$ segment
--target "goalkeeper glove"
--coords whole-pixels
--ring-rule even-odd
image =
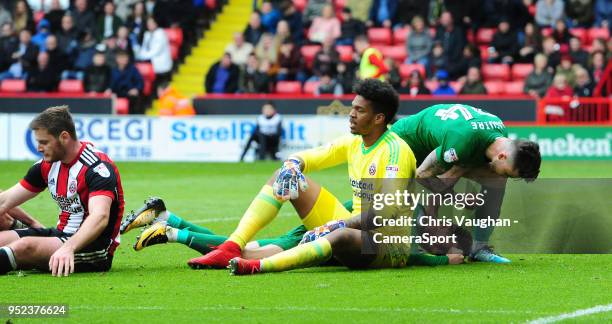
[[[315,228],[309,231],[304,234],[302,239],[299,244],[307,243],[315,240],[321,237],[323,237],[336,230],[341,228],[345,228],[346,224],[344,220],[336,220],[328,222],[324,225]]]
[[[283,200],[296,199],[299,197],[299,190],[306,191],[308,187],[305,177],[302,173],[300,167],[300,160],[290,158],[284,162],[273,185],[273,190],[276,197]]]

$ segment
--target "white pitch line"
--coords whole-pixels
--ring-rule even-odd
[[[231,217],[219,217],[213,218],[199,219],[191,220],[187,219],[187,221],[194,223],[206,223],[221,222],[238,221],[243,217],[239,217],[233,216]],[[277,218],[280,217],[284,218],[292,215],[278,215]],[[297,220],[297,216],[292,216],[296,217]]]
[[[273,306],[269,307],[255,306],[235,306],[225,305],[207,306],[188,308],[183,307],[175,308],[164,306],[104,306],[82,305],[79,306],[71,306],[70,309],[84,310],[121,311],[157,311],[180,310],[186,312],[209,311],[235,311],[244,310],[267,311],[288,311],[325,312],[356,312],[369,313],[373,312],[388,313],[394,312],[415,313],[432,313],[455,314],[542,314],[542,312],[525,311],[517,310],[490,310],[484,309],[480,310],[468,309],[438,309],[416,308],[382,308],[330,307],[285,306],[287,307]]]
[[[544,317],[536,319],[527,323],[531,324],[544,324],[557,322],[578,317],[591,315],[594,314],[608,312],[612,311],[612,303],[607,305],[599,305],[589,308],[585,309],[577,310],[571,313],[566,313],[554,316]]]

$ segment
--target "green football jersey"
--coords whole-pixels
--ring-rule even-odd
[[[392,126],[391,130],[400,136],[403,140],[407,142],[413,151],[419,165],[435,149],[438,162],[446,169],[450,169],[454,165],[469,167],[479,167],[489,162],[485,154],[488,146],[500,137],[508,137],[507,129],[499,117],[477,108],[461,104],[440,104],[429,107],[414,115],[399,120]]]

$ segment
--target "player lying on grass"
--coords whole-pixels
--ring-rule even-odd
[[[138,218],[138,222],[122,223],[121,233],[125,233],[135,228],[148,225],[152,225],[141,233],[134,245],[134,250],[139,251],[149,246],[168,243],[180,243],[201,253],[206,254],[227,240],[228,236],[218,235],[207,228],[190,222],[183,219],[174,213],[166,209],[166,205],[162,199],[154,197],[146,200],[142,207],[134,213],[130,214],[126,218]],[[292,248],[298,245],[305,235],[315,233],[312,231],[308,231],[304,225],[300,225],[281,236],[274,238],[256,240],[247,243],[241,254],[242,259],[262,259]],[[462,263],[463,259],[462,251],[469,251],[471,243],[471,235],[457,228],[456,234],[460,237],[458,244],[435,250],[436,255],[421,252],[417,249],[408,257],[407,266],[424,265],[431,266]]]
[[[387,84],[377,80],[365,80],[356,87],[356,94],[350,116],[350,125],[351,133],[358,136],[343,137],[326,146],[297,153],[284,162],[281,171],[268,181],[246,211],[237,228],[224,243],[220,244],[215,250],[202,257],[190,260],[189,265],[194,268],[226,268],[233,257],[240,256],[242,251],[255,234],[275,218],[282,204],[290,198],[293,205],[306,228],[311,229],[333,220],[344,220],[361,213],[361,195],[371,195],[377,191],[362,188],[362,178],[409,178],[414,176],[415,166],[414,159],[408,146],[395,135],[387,130],[387,125],[396,113],[398,105],[398,97],[394,90]],[[349,213],[339,201],[330,192],[302,174],[338,165],[347,162],[350,181],[353,191],[353,214]],[[401,246],[402,251],[392,261],[397,265],[404,265],[409,254],[409,246]],[[126,219],[126,223],[141,222],[138,218]],[[301,188],[302,194],[297,193]]]
[[[22,180],[7,191],[0,193],[0,215],[10,212],[47,188],[60,209],[58,224],[56,228],[45,228],[35,227],[0,232],[0,274],[19,269],[37,269],[50,272],[55,276],[66,276],[74,272],[105,271],[110,270],[114,252],[119,243],[119,229],[124,205],[123,194],[118,170],[107,155],[95,149],[90,143],[80,142],[77,138],[74,123],[67,107],[50,107],[35,117],[30,126],[38,143],[38,150],[44,157],[33,165]]]
[[[26,211],[19,207],[16,207],[0,215],[0,231],[1,231],[30,228],[40,228],[44,227],[43,225],[26,212]],[[1,189],[0,193],[2,193]]]
[[[475,217],[481,219],[489,217],[498,219],[503,199],[507,178],[521,178],[531,182],[538,176],[541,162],[541,158],[537,142],[510,139],[506,128],[500,118],[483,110],[462,104],[442,104],[429,107],[414,115],[400,119],[390,129],[406,142],[414,152],[418,165],[416,176],[424,186],[437,192],[450,191],[459,178],[464,177],[474,180],[481,185],[481,193],[485,194],[485,204],[476,208]],[[487,245],[494,228],[475,228],[473,235],[474,239],[471,254],[472,260],[503,263],[511,262],[506,258],[498,255]],[[422,207],[415,212],[419,214],[436,215],[435,206],[426,206],[426,212]]]

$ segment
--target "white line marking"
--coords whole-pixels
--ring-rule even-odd
[[[195,220],[185,219],[188,221],[194,223],[204,223],[225,222],[234,221],[238,221],[243,217],[238,217],[233,216],[229,217],[218,217],[202,219],[193,219]],[[289,217],[289,216],[294,217],[298,220],[298,215],[288,215],[284,214],[282,215],[278,215],[277,218],[282,217],[282,218]]]
[[[235,306],[227,305],[205,306],[189,308],[184,307],[150,306],[107,306],[81,305],[79,306],[70,307],[71,310],[75,309],[80,310],[121,311],[159,311],[178,310],[186,312],[209,311],[231,311],[244,310],[267,311],[284,311],[329,312],[353,312],[368,313],[372,312],[389,313],[393,312],[416,313],[433,313],[458,314],[545,314],[542,312],[536,312],[525,310],[490,310],[484,309],[480,310],[476,309],[451,309],[403,308],[402,307],[392,308],[386,308],[382,307],[378,308],[348,307],[319,307],[297,306],[289,306],[285,307],[275,306],[266,307],[258,306]]]
[[[586,309],[577,310],[571,313],[566,313],[554,316],[544,317],[536,319],[527,323],[531,324],[541,324],[552,323],[583,316],[586,316],[594,314],[608,312],[612,311],[612,303],[607,305],[600,305],[596,306]]]

